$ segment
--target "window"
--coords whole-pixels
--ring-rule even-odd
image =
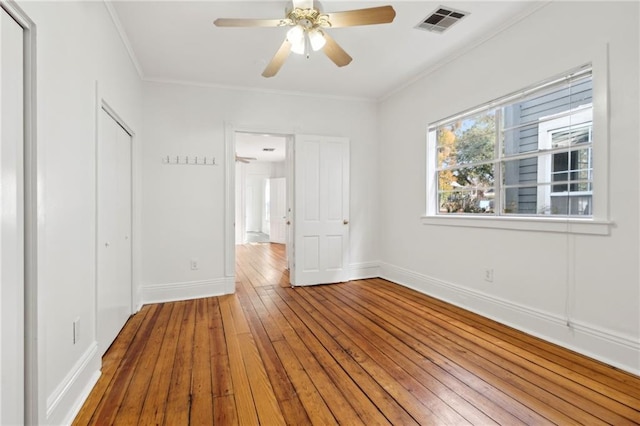
[[[591,67],[586,66],[551,81],[546,82],[429,126],[429,176],[431,183],[428,201],[436,207],[429,209],[432,215],[567,217],[591,218],[593,213],[593,103]]]

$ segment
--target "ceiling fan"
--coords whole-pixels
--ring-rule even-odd
[[[235,157],[235,161],[238,162],[244,163],[246,164],[251,162],[249,161],[254,161],[258,159],[256,157],[252,157],[238,156],[236,152]]]
[[[395,17],[396,13],[392,6],[384,6],[339,12],[322,13],[318,8],[314,7],[313,0],[292,0],[293,8],[287,12],[285,18],[279,19],[252,19],[218,18],[213,23],[219,27],[291,27],[288,31],[285,40],[264,70],[261,76],[272,77],[276,75],[291,52],[309,55],[311,50],[316,51],[321,49],[337,66],[341,67],[349,64],[352,59],[325,30],[329,28],[335,28],[376,24],[391,23]]]

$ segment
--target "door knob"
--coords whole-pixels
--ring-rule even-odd
[[[290,225],[291,223],[288,219],[286,222],[287,225]]]
[[[344,221],[343,219],[343,224],[346,225],[350,222],[349,221],[345,219]]]

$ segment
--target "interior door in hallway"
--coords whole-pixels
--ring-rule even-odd
[[[286,206],[286,178],[271,178],[269,187],[270,191],[269,207],[270,209],[270,242],[275,243],[286,244]]]
[[[105,352],[122,328],[132,312],[132,253],[131,234],[132,218],[131,135],[103,108],[100,113],[100,120],[98,146],[98,240],[97,317],[97,336],[101,355]]]
[[[349,140],[345,138],[304,135],[296,135],[294,149],[294,203],[293,222],[294,244],[293,251],[294,263],[291,272],[291,285],[305,285],[344,282],[349,279]]]
[[[23,28],[0,6],[0,264],[0,424],[23,424],[24,420],[24,232],[24,194],[23,181],[24,115]]]

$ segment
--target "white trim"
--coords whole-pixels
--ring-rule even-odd
[[[107,10],[111,18],[117,32],[127,52],[129,57],[137,72],[140,79],[144,79],[144,73],[129,39],[116,11],[111,1],[103,0],[103,3]]]
[[[381,277],[385,279],[447,302],[545,340],[575,351],[637,375],[640,375],[640,360],[638,356],[640,349],[640,343],[637,338],[616,333],[591,324],[581,323],[573,319],[569,324],[563,316],[539,310],[503,299],[478,291],[466,288],[461,285],[444,281],[387,263],[380,263]]]
[[[235,281],[234,277],[226,277],[216,279],[186,282],[167,283],[142,285],[142,293],[143,303],[161,303],[186,300],[208,297],[219,296],[233,293],[235,288]]]
[[[224,269],[225,277],[235,277],[235,193],[236,189],[235,184],[235,176],[236,172],[235,163],[235,129],[233,123],[224,122],[225,138],[225,149],[224,158],[225,172],[224,201],[225,205],[224,210]]]
[[[101,376],[101,372],[102,371],[98,370],[90,377],[84,389],[80,393],[78,397],[75,402],[71,405],[67,414],[65,418],[60,424],[67,425],[71,425],[73,421],[80,411],[84,404],[88,398],[91,392]]]
[[[454,215],[426,216],[420,218],[422,225],[466,227],[511,230],[545,232],[567,233],[572,234],[603,235],[610,235],[611,228],[615,227],[615,222],[611,221],[599,221],[599,220],[541,216],[507,216],[479,215],[475,216],[469,215]]]
[[[611,183],[609,157],[610,136],[609,79],[609,43],[601,44],[591,52],[592,58],[592,76],[593,86],[592,90],[593,108],[593,120],[592,137],[595,142],[593,146],[594,157],[593,161],[594,177],[592,184],[592,190],[594,194],[592,212],[594,220],[610,220],[610,187]]]
[[[380,261],[373,261],[371,262],[351,263],[349,266],[349,280],[358,280],[365,279],[376,278],[380,276]]]
[[[100,359],[98,355],[98,343],[94,341],[75,364],[69,372],[52,393],[47,397],[46,412],[47,424],[69,424],[71,423],[100,376]]]
[[[39,392],[39,384],[44,376],[44,355],[44,339],[39,338],[38,283],[37,233],[38,225],[38,174],[42,172],[37,163],[37,80],[36,76],[37,54],[36,50],[37,28],[35,24],[14,0],[0,0],[0,6],[23,28],[24,92],[24,120],[23,148],[24,178],[23,185],[24,209],[23,213],[24,239],[24,337],[25,341],[24,358],[24,418],[25,424],[39,424],[44,414],[44,393]]]

